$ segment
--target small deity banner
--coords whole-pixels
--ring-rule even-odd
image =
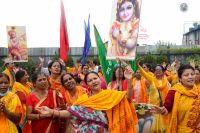
[[[110,40],[109,42],[107,54],[106,58],[109,59],[114,59],[119,58],[127,60],[134,60],[136,56],[136,51],[138,35],[139,28],[140,10],[141,4],[141,0],[114,0],[113,3],[111,24],[109,36],[110,36]]]
[[[10,58],[15,62],[27,62],[28,60],[28,51],[27,46],[26,31],[26,27],[24,26],[7,26],[7,30],[8,44],[8,54],[9,58]]]

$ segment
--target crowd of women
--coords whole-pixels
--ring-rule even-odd
[[[62,60],[53,60],[48,63],[48,72],[43,71],[43,60],[40,59],[41,63],[34,72],[30,75],[31,79],[30,81],[28,72],[23,68],[16,70],[13,61],[9,58],[5,59],[6,70],[0,74],[0,126],[1,132],[8,133],[15,133],[19,132],[26,133],[76,133],[104,133],[108,132],[115,133],[163,133],[167,132],[172,133],[191,133],[200,131],[200,92],[198,88],[200,87],[200,72],[198,67],[193,62],[188,65],[182,65],[176,60],[170,64],[157,64],[153,72],[149,64],[145,63],[141,64],[138,58],[136,64],[138,69],[134,72],[128,63],[122,60],[117,60],[120,62],[114,69],[111,82],[106,85],[103,74],[100,69],[91,62],[84,65],[77,64],[72,68],[66,67]]]

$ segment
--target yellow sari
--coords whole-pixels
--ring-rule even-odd
[[[136,133],[136,130],[135,125],[136,125],[138,121],[136,113],[132,103],[128,102],[127,98],[126,97],[126,91],[105,90],[103,90],[101,91],[101,92],[97,94],[90,97],[89,98],[87,94],[85,94],[79,97],[77,101],[73,104],[76,105],[87,107],[89,107],[93,109],[102,111],[106,111],[107,116],[108,120],[108,124],[109,130],[110,133]]]
[[[5,103],[6,108],[11,112],[21,113],[21,103],[17,95],[9,91],[8,91],[7,95],[2,98],[1,97],[1,101],[4,101]],[[5,133],[17,133],[18,131],[16,125],[7,118],[4,114],[4,113],[1,112],[0,115],[0,132]]]
[[[198,88],[197,88],[195,84],[193,88],[194,89],[188,90],[180,83],[175,84],[172,89],[173,90],[177,91],[175,93],[173,108],[171,113],[171,117],[169,127],[167,131],[169,133],[195,133],[200,132],[200,129],[197,129],[196,127],[198,123],[194,123],[199,121],[198,120],[200,116],[200,106],[195,104],[200,104],[200,97]]]
[[[159,80],[155,77],[151,75],[144,71],[145,70],[141,67],[139,67],[141,74],[145,77],[143,78],[147,79],[150,85],[150,91],[148,103],[158,106],[162,106],[164,102],[168,92],[168,90],[170,86],[169,82],[168,82],[167,78],[163,77],[162,80]],[[169,121],[168,116],[163,116],[160,114],[155,114],[153,120],[152,129],[151,127],[151,132],[156,132],[162,133],[166,132],[167,127],[169,123]]]

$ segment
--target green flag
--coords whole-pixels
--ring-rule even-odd
[[[114,60],[106,60],[106,51],[107,51],[103,42],[95,25],[94,26],[94,31],[96,43],[99,57],[100,63],[102,67],[102,71],[107,84],[111,81],[113,70],[115,66],[116,63],[118,63]]]
[[[116,60],[106,60],[106,54],[107,50],[103,42],[95,25],[94,26],[94,31],[96,43],[99,57],[100,63],[102,67],[102,69],[104,76],[105,79],[107,84],[111,81],[112,75],[114,68],[115,67],[117,63]],[[136,61],[134,60],[126,62],[129,64],[130,64],[133,70],[136,71],[137,67],[136,66]]]
[[[128,64],[130,64],[132,69],[135,71],[137,70],[136,61],[136,60],[131,60],[133,61],[128,61]],[[136,59],[137,59],[138,56],[136,52]]]

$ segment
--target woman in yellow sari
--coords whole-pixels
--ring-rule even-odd
[[[88,86],[91,90],[89,93],[81,96],[78,99],[68,110],[58,111],[50,109],[44,106],[36,109],[42,114],[50,115],[48,117],[61,117],[66,118],[71,117],[71,121],[73,125],[77,132],[106,133],[106,132],[115,133],[136,133],[135,126],[137,122],[137,117],[131,100],[132,98],[132,84],[133,72],[130,66],[126,65],[126,69],[124,75],[127,81],[128,87],[127,91],[105,90],[101,90],[101,81],[97,73],[93,72],[89,72],[89,73],[85,75],[85,81]]]
[[[9,78],[6,74],[0,73],[0,132],[5,133],[18,133],[18,129],[17,129],[16,125],[18,125],[21,119],[21,103],[17,95],[9,91]]]
[[[195,73],[196,77],[195,79],[195,83],[200,90],[200,70],[197,66],[195,69]]]
[[[22,104],[22,118],[23,122],[20,125],[21,130],[22,128],[22,133],[31,133],[31,129],[30,120],[28,123],[26,116],[26,96],[31,92],[32,84],[29,82],[28,81],[29,76],[25,70],[21,70],[17,71],[17,72],[15,76],[16,81],[15,81],[13,86],[12,88],[12,92],[16,94],[19,98]]]
[[[170,123],[167,132],[170,133],[196,133],[200,132],[200,90],[196,87],[195,82],[195,72],[193,67],[189,65],[183,65],[179,68],[178,73],[180,83],[175,84],[170,90],[167,95],[164,106],[162,107],[153,106],[151,111],[165,115],[169,113],[171,116]]]
[[[77,85],[73,75],[69,73],[65,73],[67,74],[63,74],[61,77],[61,82],[64,88],[65,88],[64,95],[66,99],[66,103],[68,107],[72,106],[73,104],[78,98],[79,97],[84,94],[86,94],[86,89],[81,86],[79,86]],[[67,132],[69,133],[73,133],[74,131],[73,127],[69,120],[67,120]]]
[[[137,59],[136,64],[138,67],[141,73],[144,77],[146,79],[147,79],[150,85],[150,88],[149,99],[148,103],[159,106],[162,106],[164,101],[165,101],[166,96],[169,88],[170,87],[170,83],[168,81],[166,77],[164,77],[164,69],[162,65],[156,65],[154,75],[153,77],[152,75],[147,73],[140,65],[140,59]],[[152,132],[157,132],[161,133],[165,132],[168,124],[168,116],[161,116],[160,114],[156,114],[154,117],[152,127]]]

